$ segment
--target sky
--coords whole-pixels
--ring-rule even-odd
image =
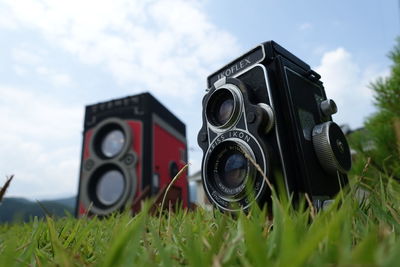
[[[396,43],[400,27],[399,2],[394,0],[317,1],[283,0],[246,1],[230,0],[201,0],[195,1],[173,0],[58,0],[0,0],[0,183],[13,173],[15,176],[7,195],[36,199],[47,199],[71,196],[77,194],[83,125],[84,105],[149,91],[186,124],[189,149],[190,174],[200,170],[202,153],[197,144],[197,133],[201,126],[201,99],[205,93],[207,76],[224,65],[262,42],[274,40],[307,63],[322,76],[327,96],[337,103],[339,111],[333,118],[338,124],[347,124],[354,129],[362,126],[365,119],[374,112],[373,93],[368,85],[378,78],[389,75],[391,62],[387,56]]]

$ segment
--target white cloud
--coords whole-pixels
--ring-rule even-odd
[[[33,52],[33,49],[23,45],[17,47],[12,49],[12,56],[13,60],[16,64],[13,65],[13,69],[17,75],[22,76],[30,74],[36,75],[38,74],[48,81],[54,86],[58,87],[67,86],[72,84],[72,79],[69,74],[59,72],[53,68],[50,68],[43,65],[45,61],[46,52],[42,50]]]
[[[22,76],[26,74],[27,72],[26,68],[20,65],[16,64],[14,64],[12,68],[17,75]]]
[[[72,83],[72,79],[71,78],[68,74],[62,73],[58,73],[54,70],[49,69],[46,67],[42,66],[38,66],[37,68],[36,66],[36,73],[46,78],[54,85],[59,87],[63,86],[67,86],[71,84]]]
[[[74,65],[82,63],[92,67],[101,67],[101,73],[109,73],[115,84],[107,80],[111,86],[126,88],[141,88],[134,90],[150,91],[158,97],[178,101],[177,110],[181,113],[199,108],[207,75],[239,53],[238,42],[233,36],[212,24],[203,10],[203,3],[199,1],[167,0],[117,0],[113,1],[99,0],[76,0],[64,1],[42,0],[2,0],[0,6],[0,31],[13,31],[38,37],[25,40],[23,44],[15,43],[11,52],[11,65],[16,74],[25,80],[12,86],[0,86],[0,114],[8,114],[0,117],[0,125],[8,125],[0,133],[0,156],[0,175],[16,174],[9,194],[34,197],[76,193],[80,155],[81,138],[80,134],[83,117],[83,103],[67,103],[57,97],[57,93],[63,94],[62,90],[70,90],[71,94],[81,94],[78,78],[65,73],[61,65],[54,64],[60,60],[49,55],[71,56]],[[200,165],[198,156],[191,160],[196,168]],[[198,130],[190,130],[189,141],[196,140],[195,134],[190,133]],[[42,82],[39,86],[31,85],[30,80]],[[48,89],[49,85],[63,87],[58,90]],[[103,89],[89,88],[94,91]],[[39,94],[32,92],[44,92]]]
[[[18,26],[15,20],[11,14],[10,14],[8,9],[4,9],[0,7],[0,28],[2,28],[11,31],[16,30]]]
[[[51,80],[54,85],[59,86],[65,86],[70,85],[72,81],[71,82],[71,78],[68,74],[62,73],[53,73],[51,76]]]
[[[360,85],[361,71],[360,67],[351,59],[351,54],[344,49],[340,47],[335,50],[324,53],[322,58],[321,65],[316,68],[317,72],[321,74],[325,82],[326,90],[336,98],[343,102],[348,95],[349,91],[359,90]]]
[[[21,46],[12,49],[12,53],[14,61],[18,62],[16,63],[21,63],[29,65],[33,65],[38,64],[42,61],[41,57],[36,53],[33,53],[27,49]]]
[[[0,136],[1,143],[0,152],[0,179],[6,175],[16,174],[8,194],[17,195],[24,191],[24,197],[50,196],[54,197],[60,194],[66,195],[76,191],[79,160],[79,146],[70,140],[80,140],[81,123],[83,116],[83,108],[79,106],[75,107],[66,106],[53,98],[44,95],[34,94],[19,88],[0,86],[0,113],[5,115],[0,117],[0,123],[3,127]]]
[[[387,75],[388,70],[381,70],[374,66],[360,66],[354,59],[350,53],[340,46],[339,48],[324,53],[320,65],[315,69],[322,77],[328,98],[332,98],[337,103],[339,111],[333,118],[340,123],[349,123],[353,128],[362,126],[364,119],[371,114],[374,110],[372,103],[372,91],[368,85],[378,77]]]
[[[41,66],[40,66],[36,68],[36,72],[41,75],[48,75],[50,72],[48,68]]]
[[[39,31],[48,39],[79,58],[83,62],[87,64],[101,64],[105,70],[109,70],[120,85],[139,84],[145,89],[164,95],[180,98],[192,99],[196,95],[201,81],[201,89],[209,68],[214,69],[224,63],[228,55],[236,55],[238,50],[237,41],[230,34],[219,29],[209,22],[207,16],[202,12],[201,2],[177,0],[151,1],[144,0],[138,1],[123,0],[115,1],[54,1],[50,0],[34,1],[9,0],[5,1],[14,21],[22,27],[31,28]]]

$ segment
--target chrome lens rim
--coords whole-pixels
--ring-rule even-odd
[[[239,144],[235,142],[229,141],[224,143],[213,151],[213,154],[210,156],[211,170],[213,174],[213,180],[208,181],[214,183],[224,199],[235,199],[244,189],[247,181],[252,169],[252,165],[246,157],[245,153],[249,156],[249,152]]]
[[[207,160],[208,164],[204,172],[206,174],[205,179],[205,186],[212,185],[218,193],[218,197],[228,202],[235,202],[245,198],[247,194],[246,187],[251,187],[254,178],[256,174],[255,166],[251,163],[248,157],[254,158],[254,154],[248,146],[240,140],[227,140],[217,145],[209,155]],[[236,160],[233,165],[228,161],[233,159]],[[238,165],[234,166],[235,163],[239,163]]]
[[[98,179],[96,183],[96,197],[100,203],[106,206],[111,206],[118,202],[122,197],[126,187],[124,175],[117,169],[111,169],[102,174]]]
[[[214,160],[212,156],[216,150],[227,142],[231,141],[238,144],[244,148],[255,162],[259,165],[260,169],[269,177],[271,170],[269,155],[265,149],[255,137],[244,131],[233,129],[218,135],[211,143],[208,150],[204,153],[202,164],[202,179],[203,185],[206,195],[213,204],[223,211],[231,212],[235,212],[248,209],[254,202],[264,202],[268,194],[265,192],[270,189],[267,188],[265,179],[252,163],[248,166],[252,166],[252,169],[249,173],[248,177],[251,178],[244,181],[244,189],[234,194],[222,194],[213,182],[215,173],[211,165]],[[231,137],[234,135],[238,137]]]
[[[239,118],[242,108],[243,98],[240,89],[236,86],[232,84],[225,84],[217,89],[212,93],[208,99],[205,109],[205,113],[207,121],[210,127],[214,130],[218,132],[226,130],[230,128],[235,125]]]
[[[99,146],[101,146],[100,150],[102,154],[103,155],[108,158],[112,158],[119,154],[120,154],[124,147],[126,140],[125,135],[122,130],[118,129],[111,129],[109,132],[105,133],[101,141],[100,140],[101,145]]]
[[[125,155],[125,153],[129,148],[133,141],[134,136],[132,131],[130,127],[127,122],[121,119],[117,118],[110,118],[102,121],[93,129],[93,136],[91,139],[89,148],[90,156],[96,158],[104,160],[113,159]]]

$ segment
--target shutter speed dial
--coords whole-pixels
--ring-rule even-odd
[[[324,123],[317,125],[313,128],[312,135],[312,140],[315,152],[320,163],[323,168],[327,173],[334,174],[338,171],[342,173],[347,173],[351,168],[351,158],[350,149],[346,139],[340,127],[336,123],[329,121]]]

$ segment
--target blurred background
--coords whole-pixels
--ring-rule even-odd
[[[391,61],[386,55],[395,45],[400,26],[399,1],[392,0],[324,1],[233,1],[127,0],[101,1],[1,0],[0,5],[0,179],[1,185],[7,175],[16,174],[7,193],[7,197],[20,197],[33,200],[61,199],[63,205],[74,205],[73,197],[77,194],[82,137],[84,106],[142,92],[149,91],[186,124],[189,150],[190,174],[196,174],[200,169],[202,153],[197,144],[197,133],[201,125],[201,99],[206,91],[206,76],[265,40],[274,40],[307,63],[322,76],[328,98],[335,99],[339,110],[333,118],[339,124],[355,129],[362,127],[365,119],[374,112],[373,93],[369,85],[379,77],[389,76]]]

